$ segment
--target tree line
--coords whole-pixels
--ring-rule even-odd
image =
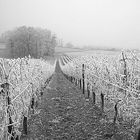
[[[7,48],[10,49],[11,57],[15,58],[20,57],[30,56],[29,55],[32,57],[37,58],[48,56],[52,56],[54,54],[55,48],[57,45],[57,40],[55,35],[54,33],[53,35],[51,31],[46,29],[30,27],[22,26],[10,31],[8,31],[6,32],[1,35],[1,42],[5,43]]]

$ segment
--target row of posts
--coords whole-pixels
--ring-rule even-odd
[[[67,79],[71,82],[77,86],[79,86],[80,89],[82,89],[82,92],[84,96],[86,94],[86,90],[85,87],[87,87],[87,97],[89,100],[90,96],[91,92],[92,92],[93,104],[97,103],[96,102],[96,95],[94,91],[94,89],[92,86],[92,91],[90,91],[90,85],[88,82],[86,86],[85,77],[85,66],[86,65],[82,64],[82,78],[79,79],[74,77],[75,76],[69,76],[65,74],[64,74]],[[104,108],[104,95],[105,94],[101,93],[101,98],[102,104],[101,102],[102,111]]]
[[[90,90],[90,84],[87,82],[86,84],[85,79],[85,64],[82,64],[82,78],[79,79],[74,77],[75,76],[69,76],[65,74],[64,75],[67,79],[75,85],[79,87],[81,90],[82,88],[82,92],[84,96],[87,92],[86,98],[89,99],[90,99],[90,95],[92,94],[92,101],[95,106],[96,102],[96,95],[94,91],[94,87],[92,85],[92,90]],[[101,92],[100,96],[101,100],[101,108],[102,112],[104,112],[104,108],[105,102],[104,94]],[[114,117],[114,121],[112,122],[116,123],[117,117],[118,115],[118,111],[117,106],[118,102],[117,102],[114,107],[115,112]],[[87,87],[87,89],[84,88]]]
[[[15,133],[17,132],[15,132],[13,123],[14,123],[10,114],[11,114],[10,111],[11,110],[10,106],[12,105],[10,96],[9,91],[9,83],[7,82],[5,83],[4,83],[1,85],[0,86],[2,89],[0,92],[0,95],[4,96],[6,100],[6,108],[7,106],[6,116],[7,120],[6,121],[8,124],[7,129],[8,133],[11,137],[10,136],[9,140],[19,140],[20,138],[20,136]],[[28,121],[27,123],[28,118],[23,112],[22,123],[22,133],[23,135],[27,135],[27,129]],[[34,109],[37,107],[36,104],[34,96],[32,96],[30,105],[29,110],[30,111],[31,111],[33,115],[34,113]],[[52,77],[51,75],[50,79],[49,77],[45,83],[47,85],[50,81]],[[8,136],[7,134],[5,139],[8,140]],[[40,94],[41,96],[43,95],[42,90]],[[33,84],[32,86],[32,91],[33,89]]]
[[[4,78],[6,79],[6,82],[0,85],[0,87],[3,89],[0,91],[0,95],[4,97],[5,98],[6,112],[5,111],[6,117],[5,115],[6,121],[6,125],[8,125],[7,127],[7,131],[5,136],[4,139],[9,140],[7,139],[12,140],[16,139],[14,140],[19,140],[19,135],[17,135],[14,129],[14,127],[13,122],[14,124],[11,114],[11,107],[12,105],[10,95],[9,88],[10,84],[8,82],[8,77]]]
[[[35,97],[33,93],[33,96],[32,96],[29,108],[30,113],[33,114],[35,113],[35,108],[37,108],[38,104],[38,103],[39,102],[35,101]],[[51,76],[45,81],[45,85],[42,87],[41,87],[40,91],[41,89],[40,93],[40,96],[44,96],[43,95],[44,90],[49,83],[52,78],[52,76]],[[27,118],[24,118],[23,125],[23,134],[27,135],[28,134],[27,131],[28,133],[27,128],[28,130],[27,125]],[[33,86],[32,89],[33,90]],[[32,91],[32,92],[33,92],[34,91]]]

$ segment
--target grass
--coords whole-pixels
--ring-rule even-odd
[[[21,140],[37,139],[38,140],[103,140],[107,139],[114,140],[133,140],[135,134],[130,131],[132,128],[131,123],[127,122],[118,123],[114,125],[111,120],[109,120],[104,112],[102,112],[100,108],[93,104],[91,100],[87,101],[79,88],[75,86],[66,79],[61,72],[60,68],[57,62],[55,73],[49,85],[44,91],[43,95],[38,102],[38,106],[36,109],[38,113],[31,115],[28,122],[28,136],[22,136]]]

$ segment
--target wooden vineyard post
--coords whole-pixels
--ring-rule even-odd
[[[41,90],[40,95],[43,96],[43,90]]]
[[[23,117],[23,134],[27,135],[27,118],[24,114]]]
[[[140,140],[140,128],[138,132],[137,140]]]
[[[33,88],[33,83],[31,83],[32,91],[31,106],[32,112],[34,115],[34,109],[35,101]],[[48,80],[48,79],[47,78],[47,80]],[[48,81],[47,82],[48,84]]]
[[[90,97],[90,86],[88,82],[87,84],[87,95],[89,99]]]
[[[78,84],[78,80],[79,82],[78,78],[75,78],[76,81],[75,82],[76,87]],[[78,66],[76,66],[76,75],[78,75]]]
[[[6,133],[6,140],[14,140],[16,134],[14,130],[13,119],[12,121],[11,112],[11,99],[9,93],[9,88],[10,84],[8,82],[8,77],[6,77],[6,80],[7,82],[1,85],[1,88],[3,88],[4,95],[7,95],[5,96],[6,100],[5,99],[6,103],[6,126],[8,123],[7,130],[8,133]],[[16,136],[16,140],[18,140],[18,136]],[[10,134],[10,136],[7,135]]]
[[[101,91],[101,108],[103,112],[104,110],[104,95]]]
[[[118,114],[118,110],[117,106],[119,101],[122,101],[120,100],[115,104],[114,109],[115,109],[115,113],[113,122],[115,125],[117,118]]]
[[[123,83],[126,90],[127,86],[127,61],[126,63],[127,58],[125,56],[123,52],[122,53],[122,57],[121,61],[123,61],[124,65],[123,70],[124,68],[123,73],[124,74]],[[125,95],[126,95],[126,91],[125,89],[124,91]]]
[[[115,110],[114,120],[113,122],[115,125],[117,118],[118,111],[117,108],[117,103],[116,103],[114,108]]]
[[[79,82],[80,86],[80,90],[82,87],[82,82],[80,78]]]
[[[8,133],[12,136],[10,136],[10,140],[14,137],[14,128],[12,119],[10,109],[11,111],[11,101],[9,93],[9,87],[8,78],[7,75],[5,79],[6,79],[6,83],[2,84],[1,87],[1,89],[2,87],[6,98],[6,126],[8,123],[7,130],[8,132],[7,134],[6,132],[6,140],[8,140],[8,134]]]
[[[71,77],[71,83],[72,81],[72,75]]]
[[[83,63],[82,66],[82,74],[83,86],[83,94],[85,94],[85,71],[84,67],[85,67]]]
[[[122,53],[122,57],[123,57],[122,61],[124,62],[124,76],[125,74],[124,79],[124,84],[126,84],[127,80],[127,66],[126,59],[123,52]]]
[[[32,112],[34,115],[34,107],[35,101],[33,96],[31,99],[31,108],[33,112]]]
[[[93,92],[93,88],[92,86],[92,89],[93,101],[94,106],[96,101],[96,96],[94,90]]]

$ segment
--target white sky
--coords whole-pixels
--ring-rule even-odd
[[[57,34],[58,37],[63,39],[65,43],[66,42],[70,42],[76,45],[84,45],[103,46],[120,47],[131,48],[129,47],[140,48],[140,0],[0,0],[0,33],[5,32],[3,31],[14,29],[12,28],[24,25],[47,28]]]

